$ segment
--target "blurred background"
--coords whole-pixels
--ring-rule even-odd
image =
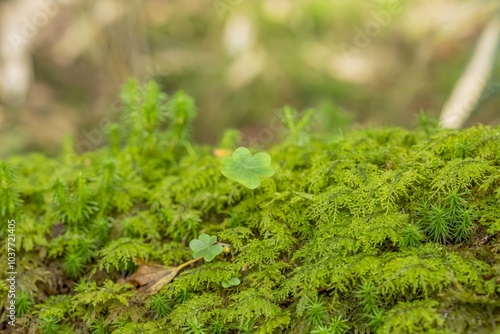
[[[98,133],[106,123],[119,118],[119,89],[132,75],[141,80],[156,79],[170,96],[181,88],[194,98],[199,109],[193,135],[198,142],[215,144],[227,127],[239,128],[246,138],[255,138],[261,128],[269,128],[277,109],[287,104],[299,110],[316,107],[332,113],[331,122],[321,123],[326,127],[349,121],[355,127],[392,125],[411,127],[419,111],[424,110],[437,117],[467,65],[476,43],[486,23],[499,7],[499,1],[477,0],[257,0],[202,0],[192,1],[162,0],[0,0],[0,156],[40,150],[48,154],[59,151],[65,134],[72,134],[77,142],[86,141],[97,147],[104,144]],[[500,60],[497,53],[493,72],[480,108],[468,119],[466,126],[478,123],[500,124]]]

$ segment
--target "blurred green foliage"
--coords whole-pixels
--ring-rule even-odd
[[[354,124],[367,125],[372,124],[410,126],[416,113],[423,109],[436,116],[465,66],[484,22],[499,5],[489,1],[458,1],[381,0],[377,1],[269,0],[252,1],[234,0],[201,0],[187,5],[184,1],[134,0],[123,2],[115,0],[99,1],[95,0],[64,6],[46,32],[47,47],[35,46],[34,60],[36,82],[22,118],[13,111],[4,124],[13,124],[14,129],[0,138],[9,145],[0,152],[57,148],[65,132],[76,133],[77,140],[87,140],[86,131],[99,128],[101,120],[118,117],[110,109],[119,109],[114,99],[118,85],[132,74],[146,81],[152,76],[169,95],[180,89],[194,97],[200,112],[193,129],[194,139],[213,144],[219,140],[224,129],[231,127],[240,129],[243,134],[243,144],[258,141],[258,129],[268,127],[276,108],[288,104],[301,111],[327,102],[334,108],[345,110]],[[493,93],[469,122],[497,123],[499,119]],[[328,121],[317,124],[331,127],[344,120],[326,117]],[[68,42],[69,32],[55,28],[58,23],[73,32],[75,38]],[[33,115],[41,114],[46,115],[43,126]],[[500,70],[497,66],[493,77],[498,79]],[[82,50],[75,56],[70,57],[75,49]],[[89,41],[81,46],[81,40]]]

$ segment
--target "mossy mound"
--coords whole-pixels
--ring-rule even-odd
[[[194,102],[182,92],[166,100],[154,82],[141,87],[131,80],[122,93],[126,114],[122,124],[108,127],[109,146],[79,155],[69,142],[60,158],[49,158],[39,155],[12,157],[0,164],[0,199],[2,220],[16,219],[17,303],[16,333],[414,333],[490,333],[500,326],[500,128],[480,126],[460,131],[445,131],[424,122],[414,131],[386,128],[317,136],[306,133],[305,118],[293,121],[288,111],[286,141],[269,149],[275,175],[261,180],[259,188],[251,190],[222,176],[220,159],[210,147],[196,146],[189,139],[189,125],[194,115]],[[116,282],[135,272],[134,258],[176,266],[193,258],[188,243],[203,232],[231,245],[230,253],[217,256],[212,262],[191,265],[153,296],[140,295],[132,285]],[[236,133],[229,131],[220,148],[236,149]],[[1,308],[3,327],[12,330],[7,324],[7,303]],[[8,285],[4,279],[0,286],[3,300],[7,300]],[[4,227],[0,235],[5,245],[8,232]],[[5,251],[0,262],[8,263]]]

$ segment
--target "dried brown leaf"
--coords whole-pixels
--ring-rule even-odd
[[[187,262],[177,267],[168,267],[155,263],[146,263],[139,259],[134,260],[138,266],[138,268],[134,274],[127,278],[119,281],[120,282],[127,282],[139,288],[138,291],[145,294],[150,295],[155,293],[162,289],[167,284],[173,280],[181,269],[201,259],[199,258]]]

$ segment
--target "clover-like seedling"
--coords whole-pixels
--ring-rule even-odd
[[[249,150],[243,146],[234,151],[231,157],[227,157],[220,159],[223,166],[221,173],[229,179],[240,183],[244,186],[250,189],[256,189],[260,184],[260,177],[269,177],[273,176],[275,172],[271,165],[271,158],[269,154],[262,152],[252,156]]]
[[[230,279],[222,281],[222,284],[223,288],[228,288],[230,287],[239,285],[241,281],[236,277],[231,277]]]
[[[209,262],[213,260],[215,257],[223,252],[223,246],[217,242],[216,236],[211,236],[203,233],[199,235],[198,239],[194,239],[190,241],[189,245],[193,253],[193,257],[196,258],[203,257],[205,261]]]

